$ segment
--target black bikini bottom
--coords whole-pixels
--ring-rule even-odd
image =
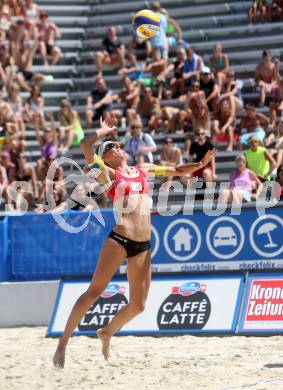
[[[149,249],[150,249],[150,241],[146,241],[142,242],[132,240],[125,237],[119,234],[118,234],[112,230],[108,236],[117,242],[123,247],[124,247],[127,253],[127,257],[132,257],[137,255]]]

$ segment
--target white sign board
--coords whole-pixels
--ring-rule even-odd
[[[232,276],[162,277],[154,278],[151,285],[145,311],[123,327],[119,334],[172,333],[195,333],[199,332],[206,333],[212,332],[219,333],[230,333],[235,331],[243,285],[243,277],[238,275]],[[127,279],[114,279],[97,301],[91,307],[75,330],[74,334],[92,334],[109,323],[119,309],[128,303],[129,297],[129,289]],[[59,335],[63,332],[67,319],[76,300],[87,288],[90,281],[72,280],[61,282],[53,315],[48,331],[48,335]]]

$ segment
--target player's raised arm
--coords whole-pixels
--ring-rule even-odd
[[[215,157],[216,153],[216,148],[208,151],[200,162],[194,163],[181,164],[175,167],[167,166],[159,166],[152,164],[141,164],[140,168],[149,173],[153,173],[157,176],[186,176],[187,174],[191,174],[209,164],[211,160]]]
[[[94,146],[100,138],[103,138],[116,129],[116,128],[111,121],[111,119],[107,121],[103,121],[100,117],[100,123],[101,127],[91,134],[83,138],[80,143],[80,147],[84,155],[87,165],[84,169],[85,174],[91,170],[101,170],[104,174],[112,179],[114,176],[114,170],[111,168],[105,165],[103,159],[98,156],[95,152],[95,148]]]

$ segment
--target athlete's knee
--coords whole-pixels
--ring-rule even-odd
[[[97,285],[95,286],[93,286],[89,287],[85,294],[89,297],[93,299],[94,300],[98,299],[99,297],[103,292],[105,288],[105,286],[101,286]]]
[[[140,314],[141,313],[145,310],[145,302],[141,301],[142,302],[130,302],[129,305],[132,312],[136,315]]]

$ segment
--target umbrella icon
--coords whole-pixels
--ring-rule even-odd
[[[264,245],[264,247],[269,248],[273,248],[279,246],[273,242],[272,239],[270,232],[276,229],[279,226],[277,226],[273,223],[269,222],[264,224],[258,229],[258,230],[257,234],[259,235],[263,234],[267,234],[269,242],[268,243]]]

